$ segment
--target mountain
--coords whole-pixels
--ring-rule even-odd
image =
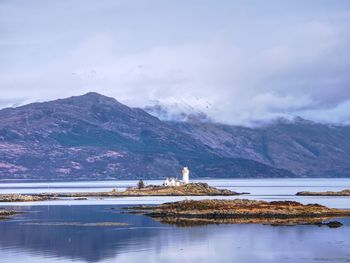
[[[95,93],[90,93],[83,95],[41,103],[35,103],[15,108],[8,108],[0,111],[0,178],[55,179],[97,179],[116,178],[120,179],[153,178],[160,178],[179,175],[182,166],[186,164],[192,168],[191,177],[241,177],[252,176],[267,177],[294,176],[290,172],[251,160],[221,156],[210,147],[176,128],[172,123],[164,122],[140,109],[127,107],[114,99]]]
[[[280,121],[272,125],[256,128],[250,128],[218,124],[193,118],[185,122],[163,121],[138,108],[130,108],[111,98],[95,93],[88,94],[41,103],[34,103],[19,107],[0,110],[0,178],[15,179],[112,179],[163,178],[169,176],[178,176],[183,165],[189,165],[191,170],[191,178],[210,177],[222,178],[320,176],[350,176],[350,165],[348,161],[350,156],[350,128],[346,126],[331,126],[300,120],[294,122]]]
[[[200,141],[205,145],[211,148],[217,155],[232,158],[240,158],[252,160],[277,168],[285,169],[299,176],[306,177],[350,177],[350,126],[327,125],[297,118],[293,121],[280,120],[272,124],[255,128],[251,128],[236,126],[232,126],[221,124],[197,122],[187,123],[173,123],[179,130]]]

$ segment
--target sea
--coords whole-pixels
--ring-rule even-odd
[[[188,199],[235,199],[235,198],[267,201],[288,200],[297,201],[305,204],[316,203],[335,208],[350,209],[350,197],[307,197],[294,195],[300,191],[338,191],[350,188],[350,179],[289,179],[235,179],[201,180],[215,187],[229,189],[238,192],[250,193],[241,196],[223,197],[147,197],[89,198],[85,200],[75,200],[71,197],[60,200],[37,202],[0,203],[0,208],[15,210],[21,213],[7,220],[0,220],[0,262],[23,262],[27,263],[38,262],[44,263],[49,262],[178,262],[182,263],[189,262],[246,262],[250,263],[263,262],[350,262],[350,218],[337,218],[344,225],[339,228],[332,228],[309,225],[295,226],[276,226],[256,224],[220,224],[185,227],[161,223],[149,217],[139,214],[126,213],[125,207],[136,205],[151,205]],[[8,181],[0,181],[0,194],[10,193],[85,192],[110,191],[114,189],[122,190],[136,185],[138,181],[82,181],[78,182]],[[146,180],[146,184],[162,184],[162,181]]]

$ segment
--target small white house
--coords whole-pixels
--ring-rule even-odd
[[[163,184],[165,186],[180,186],[181,184],[182,183],[178,180],[174,178],[166,178],[166,179]]]

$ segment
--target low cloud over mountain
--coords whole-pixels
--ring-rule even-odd
[[[111,98],[94,93],[42,103],[36,103],[14,108],[0,109],[0,178],[85,179],[97,179],[116,178],[120,179],[151,178],[163,178],[169,176],[177,176],[183,165],[190,165],[192,178],[204,177],[227,178],[260,177],[317,177],[350,176],[350,127],[326,125],[300,119],[293,121],[281,120],[273,124],[255,128],[219,124],[194,118],[182,122],[162,121],[138,108],[131,108]]]
[[[325,123],[348,124],[350,120],[350,107],[349,76],[350,2],[345,0],[323,1],[257,1],[253,3],[242,1],[205,1],[200,4],[196,1],[165,2],[156,0],[149,3],[130,1],[63,1],[55,3],[38,1],[5,1],[0,4],[0,28],[1,32],[0,67],[1,71],[0,88],[2,95],[0,106],[17,105],[80,94],[93,90],[113,97],[128,105],[142,107],[158,103],[174,110],[180,102],[182,107],[188,105],[197,111],[201,111],[215,121],[230,124],[252,126],[262,122],[266,123],[281,117],[290,119],[297,116]]]

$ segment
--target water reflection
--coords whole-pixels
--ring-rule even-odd
[[[132,198],[92,198],[88,200],[64,200],[21,204],[17,203],[1,203],[0,206],[28,212],[12,220],[0,221],[0,262],[40,262],[44,263],[53,262],[179,262],[277,262],[350,262],[350,219],[339,219],[345,226],[335,229],[313,226],[276,227],[261,225],[209,225],[183,228],[168,224],[163,224],[145,216],[119,213],[122,205],[155,204],[186,199],[188,197],[134,197]],[[296,192],[305,190],[320,191],[328,190],[337,191],[350,187],[350,179],[265,179],[263,180],[208,180],[211,186],[226,188],[240,192],[248,192],[252,194],[241,198],[264,200],[290,200],[305,203],[318,203],[335,208],[350,209],[349,197],[308,197],[294,196]],[[112,181],[107,182],[66,182],[9,184],[5,183],[0,184],[0,192],[44,192],[51,189],[55,191],[98,191],[103,189],[122,188],[136,184],[135,181]],[[128,223],[128,226],[97,227],[93,226],[66,226],[67,223],[121,222]],[[33,222],[43,222],[47,224],[26,225]],[[190,197],[195,200],[208,197]],[[51,225],[61,221],[62,225]],[[230,198],[228,197],[209,197],[213,198]],[[111,211],[111,207],[117,208]]]
[[[20,258],[26,262],[80,261],[85,262],[183,262],[300,262],[317,262],[316,259],[339,262],[350,259],[350,221],[346,219],[340,219],[344,224],[343,228],[335,229],[313,226],[275,227],[260,225],[213,225],[196,227],[182,228],[157,222],[147,217],[140,215],[119,213],[121,207],[116,205],[112,211],[110,206],[34,206],[20,208],[27,212],[13,220],[0,223],[0,254],[5,262],[20,262]],[[84,223],[99,222],[127,222],[130,226],[110,227],[87,227],[43,225],[26,225],[30,222],[80,222]]]
[[[13,221],[9,221],[0,223],[0,246],[2,249],[6,248],[28,250],[19,253],[48,254],[57,258],[64,257],[70,259],[78,259],[90,262],[97,262],[103,259],[115,257],[120,251],[125,252],[128,248],[132,244],[139,248],[151,237],[157,234],[153,226],[159,225],[148,218],[141,216],[130,216],[123,214],[119,214],[114,210],[109,210],[108,207],[100,206],[63,206],[45,207],[41,206],[39,207],[29,207],[26,209],[28,213]],[[108,222],[122,222],[130,224],[130,226],[110,227],[88,227],[41,225],[28,225],[27,222],[80,222],[84,223],[99,222]]]

